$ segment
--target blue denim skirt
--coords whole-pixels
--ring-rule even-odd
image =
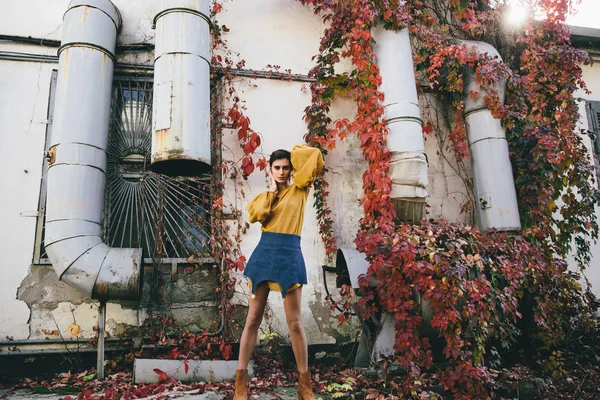
[[[253,252],[245,268],[244,273],[252,282],[252,293],[254,294],[257,286],[262,282],[271,281],[278,283],[281,288],[282,297],[286,297],[287,289],[294,284],[307,284],[306,268],[300,245],[300,236],[292,234],[287,234],[268,232],[262,232],[261,238],[258,245]]]

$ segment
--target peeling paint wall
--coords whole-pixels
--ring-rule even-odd
[[[1,61],[0,66],[0,148],[3,152],[0,162],[0,225],[0,275],[0,338],[26,339],[29,335],[28,321],[30,317],[29,309],[26,303],[17,299],[17,291],[27,274],[33,255],[36,220],[46,126],[45,122],[52,69],[52,65]]]

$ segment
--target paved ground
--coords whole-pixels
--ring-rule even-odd
[[[66,397],[66,395],[46,394],[37,394],[27,390],[19,390],[12,392],[5,389],[0,389],[0,399],[13,400],[25,400],[29,399],[42,400],[58,400]],[[225,398],[225,394],[220,394],[213,392],[208,392],[201,394],[196,394],[197,390],[186,392],[164,392],[158,395],[155,395],[145,398],[149,400],[155,399],[161,396],[168,396],[169,399],[175,399],[184,400],[188,399],[199,400],[220,400]],[[275,391],[282,400],[290,400],[297,399],[295,388],[291,387],[285,388],[276,388]],[[270,400],[274,398],[274,396],[270,394],[263,394],[253,400]],[[76,399],[76,395],[71,395],[72,399]]]

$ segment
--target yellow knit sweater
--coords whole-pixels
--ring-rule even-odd
[[[319,149],[306,146],[296,145],[291,152],[292,175],[293,183],[285,189],[276,193],[266,191],[260,194],[250,201],[247,206],[250,223],[258,222],[262,223],[262,232],[268,232],[301,235],[305,208],[310,187],[324,164],[322,155]]]
[[[268,232],[301,235],[303,224],[305,208],[310,187],[325,163],[319,149],[306,146],[296,145],[291,152],[292,175],[293,183],[285,189],[276,193],[267,190],[254,198],[247,204],[250,223],[258,222],[262,223],[262,232]],[[282,292],[279,284],[273,281],[267,281],[270,290]],[[286,291],[289,292],[302,285],[294,284]],[[253,282],[249,281],[250,288]]]

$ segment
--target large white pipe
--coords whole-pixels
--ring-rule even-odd
[[[465,78],[465,118],[468,137],[472,158],[479,224],[482,231],[493,229],[504,231],[509,230],[517,230],[521,229],[516,192],[505,132],[500,120],[494,117],[489,109],[485,106],[484,97],[487,93],[486,88],[477,86],[474,77],[474,71],[468,69]],[[501,56],[493,46],[482,42],[461,41],[471,50],[502,62]],[[497,84],[493,89],[497,91],[500,103],[504,102],[506,81]],[[471,91],[480,93],[478,97],[473,98],[469,95]]]
[[[116,7],[108,0],[73,0],[63,17],[63,32],[62,43],[59,49],[59,66],[49,160],[46,220],[45,231],[45,248],[59,279],[75,287],[90,297],[105,299],[133,299],[138,297],[142,256],[141,249],[125,248],[111,248],[103,242],[101,235],[101,221],[103,205],[111,91],[117,33],[121,25],[121,17]]]
[[[154,78],[153,133],[151,161],[153,171],[174,176],[187,176],[200,174],[209,170],[211,161],[210,118],[210,39],[209,0],[157,0],[157,12],[154,22],[156,28]]]
[[[424,143],[415,76],[408,29],[398,31],[386,30],[381,24],[371,31],[376,43],[374,48],[382,80],[379,90],[384,93],[385,117],[388,125],[389,133],[387,139],[387,146],[392,153],[389,174],[392,180],[392,189],[391,194],[398,216],[405,221],[418,222],[424,217],[424,206],[427,195],[426,187],[428,183],[428,167],[424,147]],[[393,345],[395,336],[395,322],[392,314],[384,313],[382,320],[383,324],[373,346],[373,354],[376,360],[394,353]],[[359,267],[364,264],[359,257],[355,257],[358,262],[354,263]],[[351,275],[357,275],[354,270]]]
[[[387,30],[380,24],[371,31],[375,41],[374,49],[382,78],[382,83],[379,88],[384,94],[385,117],[388,125],[389,133],[387,139],[387,146],[392,152],[389,174],[392,180],[392,199],[403,201],[406,208],[406,202],[418,204],[416,216],[409,217],[406,209],[404,217],[417,223],[422,217],[423,206],[427,195],[426,187],[428,182],[428,167],[424,149],[424,144],[416,84],[409,36],[407,28],[397,31]]]

